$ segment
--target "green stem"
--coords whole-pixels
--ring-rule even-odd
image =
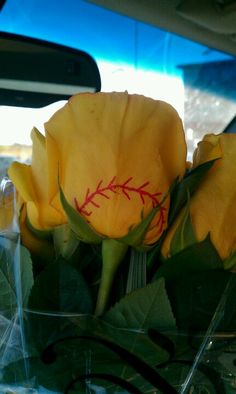
[[[104,313],[107,303],[114,277],[118,267],[122,261],[126,253],[128,246],[115,240],[111,239],[105,239],[102,243],[102,258],[103,262],[101,280],[99,289],[98,294],[97,303],[95,311],[95,315],[98,316],[102,315]]]

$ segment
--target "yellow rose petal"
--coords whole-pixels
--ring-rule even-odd
[[[72,97],[64,107],[55,113],[53,117],[45,124],[50,186],[50,201],[55,207],[58,203],[58,173],[60,184],[67,200],[89,223],[98,233],[110,238],[119,238],[125,236],[131,227],[136,226],[162,199],[169,189],[171,184],[176,177],[182,177],[186,169],[186,145],[182,123],[176,111],[169,104],[142,96],[125,93],[102,93],[90,94],[84,93]],[[166,226],[170,200],[166,199],[161,218],[161,224],[153,230],[153,226],[159,219],[159,212],[151,226],[147,243],[153,243],[158,239]]]
[[[28,201],[35,200],[36,198],[33,182],[32,177],[32,171],[30,166],[28,165],[16,162],[13,162],[10,166],[8,170],[8,174],[15,186],[24,201]]]
[[[213,159],[220,158],[213,165],[191,198],[189,203],[191,220],[196,237],[198,241],[202,241],[209,233],[212,242],[223,260],[230,256],[236,249],[236,211],[235,207],[236,201],[236,159],[236,134],[219,134],[217,135],[208,135],[204,137],[203,141],[199,143],[194,155],[194,167],[198,165]],[[163,244],[162,249],[163,256],[169,256],[170,243],[177,227],[181,220],[183,214],[183,210],[177,218],[173,225],[169,230]]]

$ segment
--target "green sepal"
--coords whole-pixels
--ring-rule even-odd
[[[163,259],[161,265],[158,267],[156,272],[153,277],[153,281],[160,277],[163,277],[167,279],[177,277],[193,271],[212,270],[216,269],[219,270],[223,270],[223,264],[222,260],[214,246],[212,242],[209,233],[204,240],[193,244],[180,252],[169,258]]]
[[[233,252],[228,258],[223,261],[223,263],[224,269],[229,270],[233,268],[236,264],[236,252]]]
[[[200,183],[213,165],[217,159],[214,159],[200,165],[193,169],[188,172],[182,180],[176,179],[174,182],[171,194],[170,203],[169,215],[168,222],[169,226],[172,224],[175,218],[181,209],[186,203],[188,199],[194,192],[198,187]]]
[[[68,224],[63,224],[65,225],[56,226],[53,230],[53,238],[56,255],[57,256],[62,256],[64,259],[68,260],[74,253],[77,248],[80,241],[79,240]]]
[[[101,243],[102,239],[103,239],[102,236],[97,233],[86,221],[80,213],[75,210],[68,202],[66,199],[61,187],[60,188],[60,197],[61,203],[66,214],[68,219],[68,222],[72,231],[75,233],[79,240],[80,240],[86,243],[96,244]]]
[[[28,230],[37,238],[41,240],[50,240],[52,236],[52,230],[40,230],[34,227],[30,221],[27,215],[25,223]]]
[[[128,234],[121,238],[117,239],[120,242],[126,244],[135,248],[141,251],[147,251],[151,249],[155,244],[153,245],[144,245],[143,243],[145,236],[152,221],[159,210],[160,210],[161,206],[166,199],[170,193],[170,189],[164,196],[159,205],[153,208],[145,218],[140,218],[142,219],[138,225],[133,228],[129,230]]]
[[[178,253],[182,250],[191,245],[196,243],[197,241],[192,224],[190,214],[189,207],[189,203],[186,208],[182,219],[180,223],[175,232],[170,244],[170,256],[173,256]]]

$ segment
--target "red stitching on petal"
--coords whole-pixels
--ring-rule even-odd
[[[83,206],[79,206],[78,202],[76,198],[74,198],[74,201],[76,209],[79,213],[84,214],[86,216],[90,216],[92,213],[92,211],[87,212],[89,211],[85,210]]]
[[[116,183],[116,175],[111,180],[106,186],[102,187],[103,181],[104,180],[100,180],[94,192],[90,192],[90,189],[88,188],[83,202],[80,206],[77,200],[78,199],[74,198],[75,207],[77,211],[83,215],[88,216],[92,215],[92,211],[89,211],[86,209],[89,204],[91,204],[96,208],[100,208],[100,206],[94,199],[98,196],[100,196],[110,200],[110,196],[106,192],[119,193],[119,189],[125,197],[130,201],[132,193],[139,194],[142,204],[145,204],[145,199],[151,199],[153,208],[157,207],[160,203],[157,197],[162,195],[162,192],[151,193],[145,189],[150,183],[149,180],[145,182],[138,187],[131,186],[130,183],[133,179],[133,177],[129,177],[124,183]],[[158,220],[155,226],[159,226],[159,232],[162,233],[165,221],[165,215],[166,207],[160,207]]]

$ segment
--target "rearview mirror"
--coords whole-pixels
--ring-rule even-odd
[[[60,45],[40,40],[12,34],[0,32],[0,105],[31,107],[37,108],[48,105],[56,101],[62,100],[66,100],[73,94],[85,91],[90,92],[100,91],[101,85],[100,74],[95,60],[88,54],[80,50],[70,48]]]

